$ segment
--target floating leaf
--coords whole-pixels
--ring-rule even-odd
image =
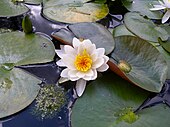
[[[170,79],[170,53],[167,52],[167,50],[166,52],[162,46],[156,46],[156,47],[159,51],[162,55],[163,54],[164,57],[166,61],[168,66],[168,70],[167,79]]]
[[[44,1],[42,0],[24,0],[25,3],[38,4],[42,3]]]
[[[40,80],[26,73],[18,68],[15,68],[15,66],[29,64],[48,62],[53,60],[55,54],[54,50],[54,46],[51,41],[40,36],[32,34],[26,35],[24,33],[20,32],[13,32],[7,33],[9,32],[5,33],[1,33],[0,36],[0,46],[1,44],[0,51],[0,101],[0,118],[5,117],[9,115],[11,115],[21,110],[29,105],[36,97],[40,88],[39,88],[38,84],[40,83]]]
[[[0,63],[13,63],[18,66],[18,65],[22,65],[39,63],[43,63],[48,62],[53,60],[55,53],[55,48],[51,41],[43,37],[33,34],[25,35],[24,33],[20,32],[10,32],[12,33],[8,33],[0,34],[0,46],[1,44],[0,53]]]
[[[110,61],[112,62],[111,66],[110,66],[112,70],[119,74],[126,79],[130,81],[140,87],[149,91],[156,92],[160,92],[167,75],[167,66],[166,62],[161,54],[154,46],[147,42],[139,38],[130,36],[123,36],[119,37],[115,38],[116,47],[111,55],[111,57]],[[123,67],[126,69],[118,68],[121,61],[125,61]],[[130,70],[128,71],[123,71],[125,70]]]
[[[0,29],[0,34],[5,33],[12,32],[12,30],[11,29],[1,28]]]
[[[73,127],[151,127],[151,126],[155,127],[159,127],[166,124],[168,127],[170,124],[170,120],[169,122],[170,111],[169,107],[165,105],[160,105],[149,108],[136,113],[132,112],[137,108],[139,107],[146,98],[148,94],[149,93],[132,85],[112,73],[105,73],[104,76],[96,80],[89,84],[83,96],[76,101],[74,106],[73,106],[71,118],[72,123],[71,121]]]
[[[164,41],[168,39],[169,35],[167,31],[161,27],[158,26],[154,24],[151,20],[147,19],[146,19],[143,17],[138,14],[140,13],[126,13],[125,17],[124,18],[125,25],[127,28],[129,30],[134,34],[145,40],[147,40],[153,42],[158,42],[158,38],[160,38]]]
[[[103,18],[107,15],[109,11],[107,5],[105,4],[105,0],[99,0],[95,2],[88,0],[61,0],[49,0],[49,1],[44,3],[43,14],[48,18],[57,21],[69,23],[82,22],[93,22],[99,20]]]
[[[30,19],[29,20],[29,16],[28,15],[24,17],[22,21],[22,27],[25,33],[27,34],[32,33],[33,29],[32,27],[32,23]]]
[[[170,28],[169,24],[163,24],[159,26],[161,27],[167,31],[169,34],[170,32]],[[170,35],[169,36],[170,38]]]
[[[0,118],[2,118],[13,114],[21,110],[29,105],[35,99],[37,95],[39,90],[39,86],[37,84],[41,82],[39,80],[24,72],[19,69],[18,69],[15,68],[10,71],[5,71],[5,74],[0,68],[0,76],[1,74],[0,81]],[[2,65],[1,66],[2,68]]]
[[[76,37],[82,39],[89,39],[94,43],[96,44],[97,48],[105,48],[106,52],[106,54],[108,54],[112,52],[114,48],[114,40],[111,33],[103,26],[97,23],[76,23],[78,24],[69,25],[68,28],[70,30],[62,29],[60,31],[53,33],[53,37],[67,44],[71,44],[72,42],[73,37]]]
[[[153,8],[152,4],[159,4],[157,0],[121,0],[124,6],[130,11],[136,12],[140,12],[140,14],[144,15],[142,16],[147,16],[148,18],[155,19],[161,19],[162,17],[162,13],[158,11],[150,11],[150,8]]]
[[[17,5],[13,3],[16,3],[11,1],[13,0],[0,0],[0,17],[15,16],[23,14],[27,12],[28,10],[28,8],[24,6],[23,6],[20,4]]]
[[[164,41],[160,40],[159,42],[160,44],[166,51],[170,53],[170,36],[169,39],[166,41]]]
[[[136,36],[128,30],[125,26],[126,25],[119,25],[121,26],[117,26],[117,27],[113,29],[113,37],[116,37],[125,35]]]

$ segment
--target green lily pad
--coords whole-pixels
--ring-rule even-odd
[[[159,51],[164,57],[166,61],[168,66],[168,70],[167,79],[170,79],[170,53],[167,52],[167,50],[166,52],[162,46],[156,46],[156,47]]]
[[[21,110],[28,106],[36,97],[38,93],[40,88],[38,85],[41,81],[16,67],[14,66],[22,65],[40,63],[49,62],[53,60],[55,53],[54,46],[51,41],[38,35],[31,34],[27,35],[24,34],[26,33],[18,32],[6,32],[0,34],[0,43],[1,47],[0,48],[0,118],[2,118],[13,114],[20,111]]]
[[[146,19],[139,14],[140,13],[126,13],[125,18],[124,16],[124,21],[125,25],[129,31],[130,31],[137,36],[138,36],[143,39],[146,40],[153,42],[158,42],[158,38],[160,38],[164,41],[166,41],[168,39],[169,35],[167,31],[161,27],[158,26],[154,24],[151,20],[147,19]]]
[[[160,40],[159,42],[164,49],[168,52],[170,53],[170,34],[167,41],[164,41]],[[161,27],[167,31],[169,34],[170,32],[170,27],[167,23],[167,26],[165,23],[164,25],[160,25],[160,27]]]
[[[23,14],[27,12],[28,10],[28,8],[24,6],[20,5],[22,4],[15,5],[13,1],[12,3],[12,0],[0,0],[0,17],[15,16]]]
[[[162,17],[162,13],[158,11],[150,11],[150,8],[153,8],[153,5],[151,4],[158,4],[158,1],[156,0],[121,0],[124,6],[130,11],[136,12],[140,12],[140,14],[144,15],[142,16],[147,16],[148,18],[155,19],[161,19]]]
[[[76,101],[73,107],[71,117],[71,122],[73,127],[151,127],[151,126],[155,127],[159,127],[163,125],[165,125],[169,126],[170,124],[169,118],[170,114],[170,110],[168,106],[164,105],[158,105],[150,108],[144,109],[139,112],[135,113],[133,111],[139,107],[146,98],[148,96],[148,92],[138,88],[138,87],[134,86],[112,73],[104,73],[102,77],[94,81],[88,85],[85,92],[83,96]]]
[[[48,18],[53,20],[56,21],[69,23],[82,22],[94,22],[103,18],[107,15],[109,11],[107,5],[105,4],[105,0],[99,0],[95,2],[88,0],[56,0],[49,0],[48,2],[44,2],[43,14]]]
[[[126,25],[119,25],[121,26],[117,26],[117,27],[113,29],[113,37],[124,36],[124,35],[135,36],[135,35],[128,30],[125,26]]]
[[[167,24],[163,24],[159,26],[161,27],[167,31],[169,34],[170,32],[170,26]],[[170,38],[170,35],[169,36]]]
[[[25,3],[38,4],[42,3],[44,1],[42,0],[24,0]]]
[[[66,44],[72,44],[72,40],[74,36],[75,37],[82,39],[89,39],[93,42],[92,43],[96,44],[96,47],[99,48],[105,48],[105,53],[108,54],[112,52],[114,48],[115,43],[112,35],[105,27],[97,23],[75,23],[77,24],[69,25],[68,28],[70,30],[62,29],[60,31],[53,33],[53,35],[52,36],[58,40],[59,40]]]
[[[0,28],[0,34],[5,33],[12,32],[14,30],[4,28]]]
[[[170,36],[167,41],[162,41],[160,40],[159,42],[162,47],[168,52],[170,53]]]
[[[10,32],[12,33],[8,33],[0,34],[0,46],[1,44],[0,53],[0,63],[14,63],[15,66],[22,65],[30,64],[43,63],[48,62],[53,60],[55,53],[55,48],[51,41],[46,38],[42,37],[38,35],[33,34],[25,35],[24,33],[20,32]]]
[[[33,32],[32,23],[28,15],[27,15],[23,18],[22,22],[22,26],[23,30],[25,33],[25,34],[29,34]]]
[[[0,71],[0,110],[0,118],[2,118],[13,114],[23,109],[33,102],[32,101],[36,98],[40,88],[37,84],[41,82],[37,79],[19,69],[15,68],[9,71],[10,70],[4,70],[2,69],[2,65],[0,65],[1,66]]]
[[[130,36],[122,36],[120,37],[116,37],[115,40],[116,45],[114,51],[111,55],[111,59],[110,60],[113,64],[113,70],[111,66],[112,71],[120,72],[123,76],[125,78],[133,83],[138,86],[146,90],[154,92],[160,92],[164,82],[167,77],[167,68],[168,70],[167,64],[162,54],[151,44],[139,38]]]

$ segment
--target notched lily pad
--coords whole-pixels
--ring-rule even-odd
[[[38,35],[31,34],[27,35],[24,34],[26,33],[18,32],[8,32],[6,33],[1,33],[0,36],[0,46],[1,44],[0,51],[0,101],[0,118],[2,118],[13,114],[23,109],[29,105],[36,97],[40,89],[38,85],[41,81],[38,79],[26,73],[15,66],[30,64],[49,62],[53,60],[55,53],[54,48],[55,50],[54,46],[51,41]]]
[[[85,92],[82,97],[77,100],[74,105],[72,111],[71,118],[71,122],[73,127],[152,127],[159,127],[163,125],[170,126],[170,122],[169,120],[170,114],[170,110],[168,106],[162,104],[142,110],[134,114],[134,110],[148,97],[149,92],[143,90],[138,88],[138,87],[132,85],[116,75],[112,73],[108,72],[109,73],[104,73],[103,77],[97,79],[93,82],[90,83],[87,87]]]
[[[121,26],[117,26],[117,27],[113,29],[113,37],[123,36],[123,35],[136,36],[128,30],[125,25],[119,25]]]
[[[170,53],[170,36],[167,41],[162,41],[160,38],[159,42],[162,47],[168,52]]]
[[[23,109],[29,105],[34,100],[37,95],[39,91],[39,86],[36,84],[40,83],[40,81],[34,77],[33,77],[18,69],[15,68],[10,71],[6,72],[5,75],[0,69],[0,76],[3,73],[3,77],[0,78],[0,117],[1,118],[11,115]]]
[[[10,32],[12,33],[8,33],[0,34],[0,46],[1,44],[0,51],[0,57],[1,63],[13,63],[18,66],[19,65],[34,64],[39,63],[43,63],[48,62],[53,60],[55,53],[55,48],[51,41],[44,37],[42,37],[38,35],[33,34],[25,35],[24,33],[20,32]]]
[[[70,25],[68,26],[68,30],[64,29],[61,29],[60,31],[53,33],[53,35],[52,36],[58,40],[59,40],[66,44],[72,44],[72,41],[73,37],[81,38],[86,39],[90,39],[95,45],[96,43],[97,48],[105,48],[106,55],[112,52],[114,48],[114,40],[112,34],[103,26],[97,23],[78,23],[76,24]]]
[[[144,117],[143,113],[139,114],[134,113],[134,110],[138,108],[142,102],[146,99],[149,94],[149,92],[143,90],[137,87],[132,85],[118,76],[111,72],[107,72],[102,75],[103,76],[90,83],[87,87],[83,96],[76,101],[73,107],[71,116],[72,126],[75,127],[115,127],[119,126],[123,124],[124,125],[120,127],[125,127],[129,126],[130,127],[134,124],[136,125],[138,124],[142,126],[142,122]],[[159,117],[159,114],[156,115],[153,117]],[[152,125],[153,120],[152,122],[148,125]],[[138,126],[132,126],[135,127],[140,127]]]
[[[130,36],[121,36],[115,38],[116,47],[111,55],[110,62],[110,68],[118,74],[124,78],[130,81],[136,85],[140,87],[149,91],[156,92],[160,92],[164,82],[167,77],[167,68],[168,70],[167,64],[160,52],[153,46],[149,43],[139,38]]]
[[[168,66],[168,70],[167,79],[170,79],[170,53],[169,53],[160,45],[161,46],[156,46],[156,47],[159,51],[164,57],[166,61]]]
[[[167,31],[161,27],[155,25],[151,20],[147,19],[146,19],[138,13],[132,12],[134,13],[126,13],[125,18],[124,16],[124,21],[125,25],[129,31],[130,31],[137,36],[145,40],[153,42],[158,42],[158,38],[160,38],[164,41],[166,41],[168,39],[169,35]]]
[[[0,17],[15,16],[20,15],[26,13],[29,9],[23,5],[19,4],[15,4],[15,1],[13,0],[0,0]]]
[[[88,0],[62,0],[64,1],[58,0],[59,1],[53,0],[49,0],[49,1],[44,3],[43,14],[48,18],[57,21],[69,23],[82,22],[94,22],[103,18],[107,15],[109,11],[107,6],[108,5],[104,4],[105,0],[95,2]],[[62,12],[62,16],[61,14]]]
[[[140,12],[140,14],[144,15],[142,16],[147,16],[148,18],[155,19],[161,19],[162,15],[162,13],[158,11],[150,11],[150,8],[153,8],[152,4],[159,4],[157,0],[121,0],[124,6],[130,11],[136,12]]]

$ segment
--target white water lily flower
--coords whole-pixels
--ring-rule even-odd
[[[149,9],[153,11],[159,10],[163,10],[162,9],[166,10],[166,11],[163,17],[162,18],[162,23],[165,23],[167,20],[168,22],[168,20],[170,17],[170,0],[163,0],[163,2],[161,1],[159,1],[160,5],[154,5],[153,4],[154,8]]]
[[[104,56],[105,50],[104,48],[96,48],[95,44],[91,44],[93,43],[88,39],[81,41],[79,39],[75,38],[73,38],[73,47],[68,45],[62,46],[61,45],[61,50],[56,50],[57,55],[61,58],[58,62],[57,60],[57,65],[61,67],[66,67],[61,73],[61,78],[64,79],[62,78],[68,79],[72,81],[77,81],[76,86],[76,91],[78,96],[80,97],[83,93],[85,89],[86,85],[86,81],[93,80],[97,78],[97,71],[100,72],[106,71],[109,67],[107,64],[107,63],[109,59],[110,58],[105,55]]]

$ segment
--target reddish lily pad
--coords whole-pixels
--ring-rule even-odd
[[[112,54],[111,53],[110,64],[110,68],[124,78],[128,80],[138,86],[146,90],[154,92],[160,92],[167,76],[167,68],[168,70],[167,64],[164,58],[161,54],[154,46],[149,43],[148,42],[136,37],[128,36],[121,36],[115,38],[116,47]]]

